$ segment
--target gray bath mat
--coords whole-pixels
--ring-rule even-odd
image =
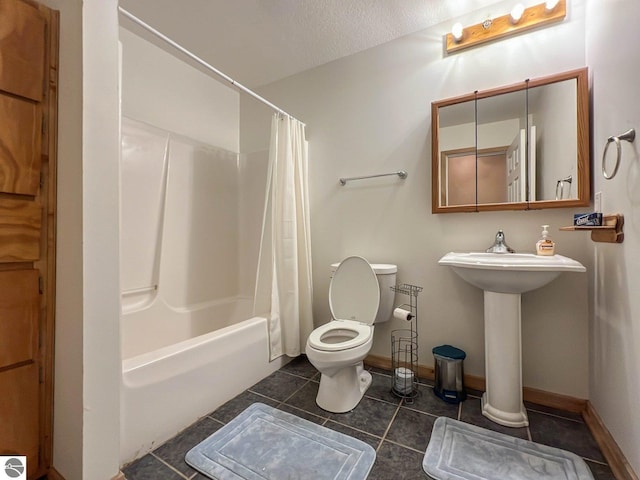
[[[254,403],[230,422],[187,453],[185,459],[188,464],[208,477],[218,480],[258,479],[281,480],[311,479],[316,480],[365,480],[375,460],[375,452],[371,446],[359,440],[260,403]]]
[[[426,473],[438,480],[593,480],[590,470],[582,459],[573,453],[495,432],[440,416],[435,422],[423,462],[423,468]]]

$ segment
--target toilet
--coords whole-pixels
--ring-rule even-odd
[[[372,381],[371,374],[363,369],[363,361],[369,352],[373,342],[374,325],[385,322],[391,318],[395,293],[390,287],[395,286],[397,266],[389,264],[369,264],[363,257],[351,256],[332,266],[335,270],[330,283],[329,294],[329,303],[333,320],[317,328],[310,335],[306,344],[306,354],[309,360],[321,374],[320,383],[316,402],[319,407],[329,412],[340,413],[352,410],[360,401]]]

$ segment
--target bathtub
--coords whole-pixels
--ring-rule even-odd
[[[286,361],[286,356],[269,363],[268,331],[266,318],[245,316],[244,320],[238,317],[245,314],[249,304],[247,299],[229,299],[187,309],[172,309],[157,299],[145,308],[125,310],[122,320],[123,334],[123,349],[121,403],[121,465],[125,464],[144,455],[194,422],[281,367]],[[141,331],[136,342],[131,336]],[[153,320],[156,324],[149,328],[148,322]]]

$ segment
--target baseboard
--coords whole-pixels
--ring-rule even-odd
[[[523,392],[523,400],[549,407],[581,414],[602,452],[617,480],[640,480],[629,463],[590,402],[586,400],[560,394],[524,387]],[[392,367],[391,359],[386,357],[370,355],[365,358],[364,363],[370,366],[390,371]],[[464,374],[465,387],[480,391],[485,391],[485,378]],[[422,365],[417,365],[417,377],[434,381],[434,368]]]
[[[46,480],[65,480],[63,476],[53,467],[52,466],[46,476]]]
[[[581,413],[586,409],[587,402],[586,400],[527,387],[523,387],[523,399],[529,402],[570,412]],[[373,367],[381,368],[387,370],[391,370],[391,359],[386,357],[370,355],[365,358],[364,363]],[[485,391],[485,378],[466,374],[464,376],[464,383],[466,388],[481,391]],[[434,381],[434,368],[422,365],[417,365],[417,371],[418,377]]]
[[[54,468],[52,467],[47,474],[46,477],[47,480],[65,480],[63,476]],[[123,472],[119,471],[117,475],[111,478],[113,479],[110,480],[126,480],[126,478]]]
[[[533,403],[566,411],[583,414],[587,405],[587,400],[560,394],[549,392],[528,387],[523,387],[523,396],[524,400]]]
[[[587,401],[586,407],[582,414],[585,422],[589,428],[594,438],[598,444],[614,475],[617,480],[638,480],[638,477],[608,430],[600,417],[595,410],[591,402]]]
[[[391,359],[386,357],[379,356],[373,355],[369,355],[364,359],[364,363],[369,366],[391,371],[392,369]],[[421,365],[418,365],[417,370],[417,374],[419,378],[423,378],[433,380],[434,376],[434,372],[433,368]]]

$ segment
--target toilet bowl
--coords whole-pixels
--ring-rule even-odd
[[[316,401],[319,407],[329,412],[340,413],[350,411],[359,403],[371,382],[371,374],[363,369],[363,361],[369,352],[373,342],[374,325],[389,320],[392,314],[394,294],[390,287],[395,285],[397,266],[388,264],[369,264],[363,257],[351,256],[332,266],[335,270],[332,277],[329,290],[329,303],[333,320],[317,328],[310,334],[305,348],[308,359],[321,373],[320,384]]]

